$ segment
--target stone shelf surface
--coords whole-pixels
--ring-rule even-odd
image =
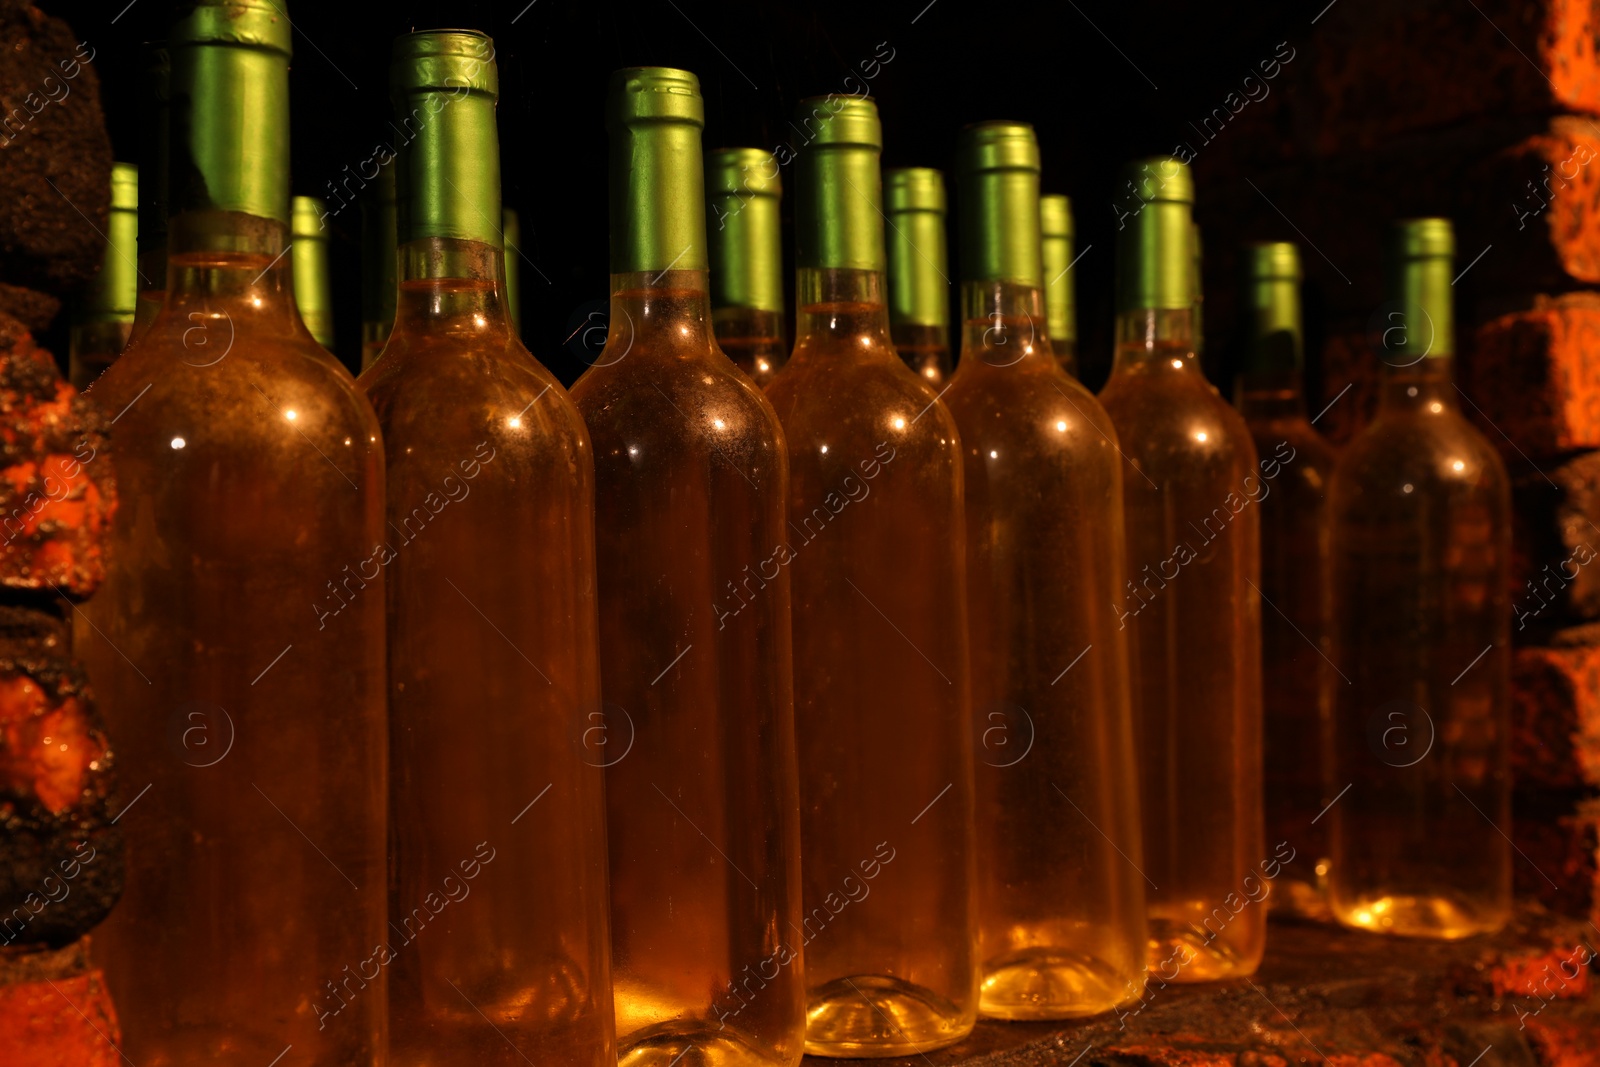
[[[1600,1001],[1590,995],[1600,928],[1525,905],[1511,926],[1499,935],[1449,943],[1394,939],[1316,924],[1273,919],[1264,966],[1251,979],[1201,985],[1165,985],[1153,981],[1143,1001],[1117,1013],[1071,1023],[980,1022],[973,1035],[957,1046],[906,1058],[871,1061],[889,1067],[1283,1067],[1324,1062],[1350,1067],[1600,1067]],[[833,1061],[807,1056],[806,1067],[823,1067]]]

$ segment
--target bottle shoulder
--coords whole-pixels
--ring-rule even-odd
[[[1117,462],[1118,436],[1109,416],[1094,394],[1056,365],[1024,371],[1014,368],[990,366],[963,360],[942,399],[950,410],[968,455],[1009,448],[1037,458],[1082,459],[1097,457],[1106,462]]]
[[[1168,461],[1230,461],[1243,468],[1254,468],[1258,459],[1252,433],[1239,412],[1195,369],[1147,372],[1114,372],[1098,397],[1117,431],[1123,452],[1157,466]]]
[[[941,399],[941,391],[908,368],[889,344],[875,344],[851,351],[846,343],[822,345],[814,341],[796,346],[795,354],[765,388],[794,451],[831,442],[836,447],[856,442],[870,444],[891,435],[898,447],[953,448],[958,438],[955,421]]]
[[[1450,493],[1453,498],[1474,493],[1509,501],[1509,478],[1502,457],[1483,433],[1454,408],[1446,407],[1442,412],[1412,411],[1382,412],[1343,448],[1332,480],[1337,500],[1376,494],[1417,498],[1431,489]]]

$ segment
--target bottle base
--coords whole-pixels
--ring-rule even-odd
[[[1191,983],[1216,981],[1246,976],[1255,973],[1260,959],[1243,956],[1221,939],[1210,937],[1186,924],[1156,918],[1152,916],[1149,921],[1150,935],[1147,958],[1150,978],[1169,983]]]
[[[719,1030],[701,1025],[696,1019],[655,1025],[618,1039],[617,1067],[791,1067],[792,1059],[778,1057],[743,1041],[731,1030]]]
[[[837,1057],[896,1057],[922,1053],[953,1044],[971,1033],[976,1015],[963,1013],[952,1002],[921,986],[886,976],[855,976],[836,980],[811,992],[808,998],[805,1050],[810,1055]]]
[[[1509,919],[1508,909],[1492,907],[1476,907],[1445,895],[1388,894],[1359,898],[1348,903],[1340,902],[1334,909],[1334,917],[1344,925],[1381,934],[1439,940],[1453,940],[1499,931]]]
[[[986,966],[980,988],[979,1012],[982,1016],[1012,1021],[1069,1019],[1096,1015],[1136,1000],[1143,990],[1144,974],[1131,977],[1101,960],[1075,953],[1036,948],[1003,957]]]
[[[1275,885],[1268,899],[1269,908],[1272,914],[1323,922],[1332,921],[1333,914],[1329,904],[1325,885],[1317,885],[1301,879],[1284,879]]]

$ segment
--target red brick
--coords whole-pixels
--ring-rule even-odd
[[[0,971],[16,980],[0,981],[0,1064],[33,1067],[115,1067],[123,1061],[118,1048],[121,1038],[116,1012],[100,970],[87,966],[87,938],[70,947],[47,954],[37,961],[18,959],[0,960]]]
[[[1600,1042],[1596,1042],[1594,1026],[1559,1018],[1530,1017],[1523,1021],[1540,1067],[1600,1067]]]
[[[1589,962],[1593,955],[1587,945],[1575,944],[1555,947],[1541,953],[1530,952],[1504,958],[1492,968],[1491,978],[1494,995],[1497,999],[1512,997],[1537,997],[1543,999],[1580,999],[1589,995],[1592,986]]]
[[[1574,644],[1564,647],[1524,647],[1513,653],[1513,710],[1512,769],[1519,788],[1570,789],[1600,785],[1600,645]]]
[[[1592,357],[1600,348],[1600,300],[1589,294],[1576,294],[1571,297],[1538,301],[1534,308],[1499,316],[1472,331],[1461,366],[1461,386],[1474,403],[1464,406],[1505,455],[1535,461],[1564,452],[1600,447],[1600,361]]]
[[[1540,635],[1553,629],[1600,619],[1600,557],[1600,452],[1587,452],[1557,464],[1534,465],[1518,457],[1508,458],[1513,490],[1513,552],[1512,571],[1513,637],[1518,643],[1538,644]]]

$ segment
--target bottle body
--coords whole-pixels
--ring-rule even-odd
[[[974,719],[978,736],[976,778],[983,1014],[1012,1020],[1090,1016],[1140,997],[1145,981],[1146,925],[1126,637],[1113,610],[1124,581],[1123,464],[1109,419],[1093,395],[1065,372],[1036,332],[1038,289],[968,283],[962,362],[943,399],[956,421],[963,446]]]
[[[589,734],[606,767],[616,1025],[620,1064],[664,1067],[693,1050],[705,1063],[796,1065],[803,1051],[803,976],[797,935],[801,920],[787,571],[771,567],[774,547],[786,541],[787,460],[772,406],[714,345],[704,271],[669,270],[616,275],[607,347],[572,390],[593,442],[596,476],[596,554],[604,713]]]
[[[903,1055],[951,1044],[972,1030],[977,1009],[972,788],[961,454],[953,421],[931,387],[905,371],[890,341],[880,273],[862,270],[803,268],[800,274],[800,334],[789,363],[768,389],[789,446],[790,489],[783,552],[793,585],[796,732],[800,771],[808,1052],[829,1055]]]
[[[764,388],[786,361],[788,353],[784,333],[782,312],[746,307],[729,306],[716,309],[713,313],[714,330],[718,346],[757,386]]]
[[[1341,784],[1331,788],[1331,721],[1334,687],[1341,683],[1329,655],[1332,617],[1328,491],[1335,460],[1335,452],[1307,420],[1297,373],[1247,375],[1241,379],[1238,406],[1253,439],[1264,477],[1280,470],[1260,504],[1263,696],[1266,840],[1270,847],[1285,843],[1294,849],[1294,859],[1283,863],[1271,899],[1272,907],[1311,918],[1326,917],[1327,821],[1321,816]]]
[[[1191,341],[1190,310],[1149,308],[1121,314],[1115,367],[1100,397],[1131,467],[1124,480],[1128,577],[1116,604],[1119,624],[1127,626],[1134,651],[1133,719],[1141,773],[1143,838],[1150,938],[1150,975],[1163,981],[1202,981],[1249,974],[1259,965],[1265,942],[1265,898],[1277,868],[1263,846],[1259,596],[1259,499],[1264,490],[1253,443],[1242,419],[1201,376]]]
[[[592,459],[584,423],[557,380],[516,340],[504,309],[497,250],[485,243],[429,237],[406,245],[397,320],[383,356],[361,379],[377,413],[386,449],[388,517],[381,544],[388,591],[392,830],[389,887],[392,1061],[426,1065],[464,1054],[477,1063],[514,1063],[536,1051],[542,1062],[600,1067],[613,1063],[603,769],[581,744],[600,706],[594,575]]]
[[[1331,905],[1340,922],[1382,932],[1451,939],[1500,928],[1511,913],[1511,845],[1502,832],[1510,821],[1509,737],[1510,613],[1507,599],[1510,503],[1507,476],[1498,454],[1457,408],[1448,357],[1430,356],[1404,369],[1387,369],[1377,417],[1342,453],[1330,487],[1334,601],[1334,660],[1352,681],[1335,689],[1335,787],[1350,790],[1331,810]]]
[[[125,1053],[138,1063],[267,1063],[290,1043],[307,1063],[378,1064],[384,1057],[386,970],[373,955],[384,939],[385,773],[383,576],[360,570],[383,535],[383,460],[376,419],[351,377],[304,331],[291,299],[285,223],[231,212],[192,211],[174,218],[167,299],[160,314],[96,385],[96,396],[117,418],[117,474],[128,501],[112,527],[109,580],[89,605],[76,641],[105,712],[128,787],[122,822],[140,847],[129,851],[127,892],[96,940],[122,1017]],[[319,617],[318,604],[332,594],[345,606],[334,618]]]

